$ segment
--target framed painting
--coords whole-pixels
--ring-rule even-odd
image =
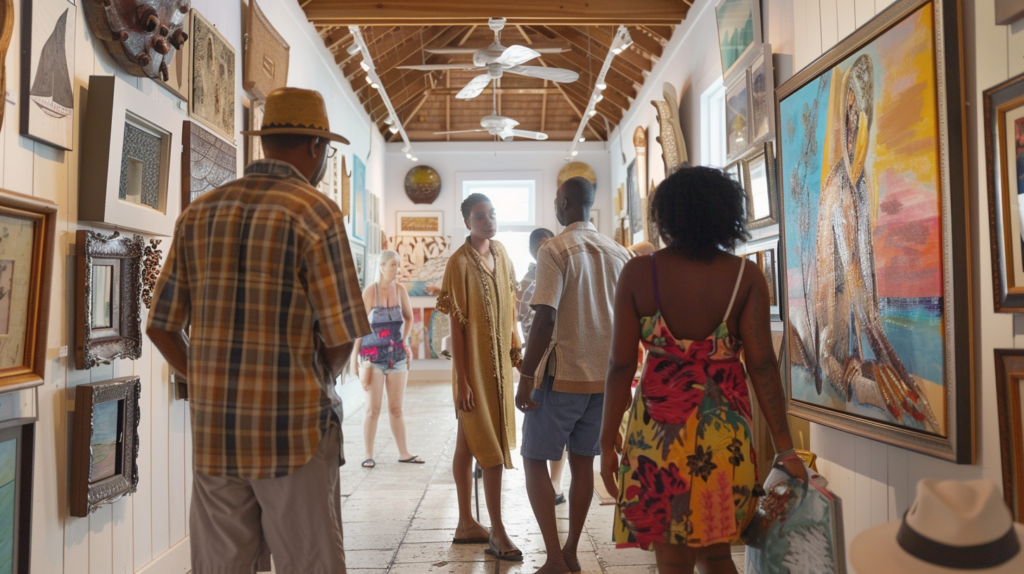
[[[171,236],[181,207],[180,194],[180,153],[182,125],[181,115],[115,76],[91,76],[89,87],[89,103],[82,131],[90,134],[90,144],[82,149],[79,189],[79,221],[160,236]]]
[[[1014,521],[1019,522],[1024,521],[1024,417],[1024,358],[1024,349],[995,349],[997,408],[999,427],[1003,482],[1003,492],[1006,503],[1013,513]]]
[[[401,236],[442,236],[444,211],[412,212],[403,211],[396,213],[397,224],[396,225],[396,235]]]
[[[243,136],[244,140],[245,156],[245,165],[264,158],[261,139],[260,136]],[[264,108],[262,103],[255,101],[250,101],[246,108],[246,130],[259,130],[262,124]]]
[[[191,74],[190,66],[192,59],[192,41],[185,41],[177,50],[167,68],[168,77],[166,81],[160,76],[155,78],[158,83],[169,90],[176,96],[187,102],[190,96]],[[188,14],[186,15],[182,24],[182,30],[191,31],[191,9]]]
[[[34,442],[35,419],[18,419],[0,423],[0,571],[4,574],[29,574],[30,570],[33,484]]]
[[[77,11],[75,2],[67,0],[22,0],[21,39],[22,44],[20,110],[21,135],[57,148],[67,150],[73,150],[74,101],[72,72],[75,68],[75,35]]]
[[[408,293],[411,297],[424,296],[432,297],[439,293],[444,273],[450,255],[451,237],[433,236],[398,236],[391,238],[389,248],[399,253],[399,268],[398,281],[406,286]]]
[[[353,161],[351,191],[352,199],[351,226],[350,226],[352,237],[359,241],[365,240],[367,231],[367,193],[365,181],[365,165],[359,157],[353,155]]]
[[[760,0],[719,0],[716,9],[718,35],[723,77],[727,82],[737,73],[745,69],[745,63],[761,43]]]
[[[751,123],[750,136],[754,145],[774,137],[774,75],[772,63],[772,52],[770,44],[765,43],[750,68],[750,112]]]
[[[88,230],[78,230],[76,236],[76,256],[75,363],[77,369],[84,370],[119,359],[139,359],[142,351],[141,300],[143,280],[142,274],[145,245],[143,236],[124,237],[117,233],[107,236]]]
[[[54,253],[58,207],[50,202],[0,190],[0,394],[40,385],[44,382]]]
[[[751,147],[750,112],[750,99],[749,78],[744,70],[726,90],[726,143],[727,159],[733,160],[741,155]]]
[[[775,161],[772,142],[766,142],[759,151],[750,154],[741,160],[743,176],[747,197],[746,212],[748,229],[757,229],[771,225],[778,224],[777,187],[777,180],[775,172]]]
[[[746,258],[757,265],[764,275],[768,286],[771,318],[772,321],[782,321],[780,310],[781,304],[779,274],[778,237],[773,237],[766,240],[748,243],[746,247]]]
[[[782,190],[783,286],[789,343],[785,368],[791,414],[852,433],[965,465],[973,462],[973,362],[967,193],[959,2],[947,0],[899,0],[780,87],[776,93]]]
[[[138,428],[141,411],[139,405],[141,390],[140,378],[136,376],[80,385],[75,388],[74,432],[72,436],[72,454],[70,496],[71,516],[84,517],[102,505],[111,503],[136,491],[139,480],[137,461],[139,450]]]
[[[1024,75],[1020,75],[983,92],[986,156],[988,186],[994,305],[996,312],[1019,313],[1024,311],[1024,219],[1024,202],[1020,194],[1024,194]]]
[[[183,148],[181,163],[181,205],[183,210],[193,201],[203,194],[219,187],[237,178],[237,151],[235,146],[220,138],[197,123],[185,120],[183,124],[182,134]]]
[[[192,10],[192,33],[189,41],[192,45],[191,78],[189,104],[189,115],[231,142],[235,142],[235,51],[228,40],[205,18],[198,11]]]
[[[627,199],[629,232],[627,236],[630,245],[640,241],[644,241],[644,225],[645,215],[642,210],[637,171],[637,161],[635,158],[627,167],[627,176],[626,187]]]

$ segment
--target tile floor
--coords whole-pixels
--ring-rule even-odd
[[[349,574],[412,574],[429,573],[478,574],[533,573],[545,560],[543,544],[527,499],[518,451],[512,451],[519,468],[505,472],[503,488],[503,510],[507,531],[526,556],[523,563],[500,562],[483,553],[485,546],[453,546],[451,542],[458,519],[455,488],[451,474],[456,424],[453,412],[450,382],[410,384],[404,406],[411,451],[426,460],[426,465],[400,464],[384,409],[378,426],[375,469],[360,468],[364,453],[361,413],[344,421],[345,450],[348,463],[341,469],[342,511]],[[616,550],[611,542],[613,506],[599,506],[595,497],[580,545],[579,557],[584,573],[639,574],[656,573],[653,553],[637,550]],[[567,504],[557,507],[560,533],[567,528]],[[481,523],[488,524],[481,483]],[[742,574],[742,553],[734,557]],[[568,489],[569,473],[566,469],[565,484]],[[517,426],[521,430],[521,412]]]

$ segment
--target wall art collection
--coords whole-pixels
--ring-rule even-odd
[[[973,384],[968,252],[966,191],[962,168],[965,162],[960,40],[958,2],[941,0],[897,2],[777,89],[783,244],[782,285],[789,344],[785,365],[792,413],[813,421],[959,463],[973,462]],[[914,114],[902,103],[913,101]]]

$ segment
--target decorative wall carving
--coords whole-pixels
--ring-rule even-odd
[[[103,43],[119,65],[132,75],[169,81],[169,68],[176,51],[181,49],[189,38],[187,26],[191,0],[84,0],[84,8],[91,30]]]

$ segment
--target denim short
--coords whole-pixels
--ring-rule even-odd
[[[361,368],[368,368],[373,367],[380,371],[385,375],[395,373],[408,372],[408,364],[407,359],[402,359],[389,367],[387,361],[381,362],[377,362],[363,361],[360,365]]]
[[[566,447],[571,454],[593,457],[600,455],[600,438],[604,397],[603,393],[585,394],[565,393],[552,390],[553,377],[547,375],[540,389],[534,389],[531,394],[532,401],[540,404],[537,408],[526,413],[524,419],[522,453],[524,458],[553,461],[560,460]]]

